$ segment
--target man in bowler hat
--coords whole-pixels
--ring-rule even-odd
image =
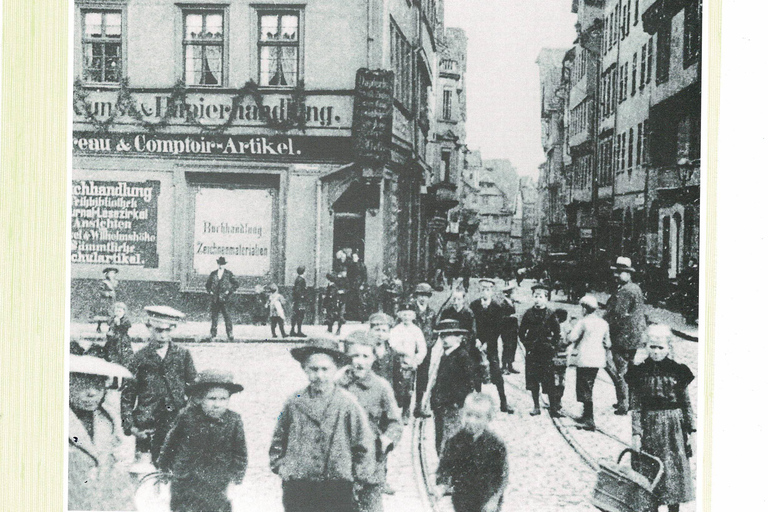
[[[214,271],[210,274],[206,284],[206,291],[212,297],[211,310],[211,326],[210,333],[212,338],[217,337],[218,323],[218,319],[220,312],[224,319],[227,336],[230,341],[234,340],[233,333],[233,327],[230,315],[227,308],[230,297],[239,288],[239,284],[231,271],[225,268],[227,262],[224,256],[217,258],[218,269]]]

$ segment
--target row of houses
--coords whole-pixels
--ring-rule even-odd
[[[540,166],[537,207],[539,216],[535,253],[539,256],[555,252],[569,252],[602,264],[620,255],[629,256],[642,267],[673,281],[692,260],[698,259],[701,136],[702,0],[573,0],[572,11],[577,14],[577,37],[572,48],[542,50],[537,61],[540,69],[542,141],[547,161]]]
[[[411,284],[428,277],[444,252],[448,210],[456,206],[464,149],[466,38],[461,30],[443,27],[443,0],[367,0],[359,3],[340,0],[287,0],[259,4],[244,0],[184,2],[169,0],[75,0],[72,246],[72,315],[87,316],[96,297],[93,284],[106,266],[120,269],[122,299],[132,308],[159,301],[193,312],[205,312],[204,282],[222,255],[241,283],[240,295],[256,294],[267,282],[291,288],[297,267],[304,266],[309,287],[325,287],[337,251],[357,252],[366,264],[371,285],[393,277]]]

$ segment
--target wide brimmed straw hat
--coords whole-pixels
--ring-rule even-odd
[[[219,387],[227,389],[231,394],[243,391],[243,386],[234,382],[234,377],[232,373],[219,370],[204,370],[198,374],[194,382],[187,387],[188,393],[193,394],[201,390],[214,387]]]

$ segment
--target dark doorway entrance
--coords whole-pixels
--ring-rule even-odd
[[[334,212],[334,230],[333,249],[334,255],[340,250],[346,250],[351,249],[352,252],[357,252],[361,259],[364,259],[365,242],[365,217],[364,213],[349,212]]]

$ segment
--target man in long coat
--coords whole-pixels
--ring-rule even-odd
[[[239,287],[239,284],[231,271],[225,268],[227,261],[223,256],[217,259],[218,269],[211,273],[206,283],[206,291],[212,297],[211,310],[211,326],[210,333],[212,338],[217,337],[219,313],[223,316],[225,324],[226,333],[229,340],[233,341],[233,326],[230,314],[227,308],[230,298]]]
[[[151,330],[149,343],[135,354],[127,367],[136,378],[128,382],[123,392],[121,403],[122,424],[125,435],[135,435],[137,452],[150,453],[153,463],[157,460],[165,438],[178,414],[187,403],[186,387],[193,383],[197,374],[192,357],[188,350],[178,346],[171,341],[171,332],[185,315],[167,306],[149,306],[144,308],[148,315],[147,327]]]
[[[436,313],[427,302],[432,295],[432,287],[427,283],[419,283],[413,292],[416,312],[416,318],[414,322],[422,330],[428,349],[427,354],[417,370],[416,381],[416,404],[415,417],[426,417],[430,414],[422,408],[422,404],[424,395],[428,384],[430,363],[433,357],[433,349],[436,343],[436,337],[433,332],[436,321]]]
[[[613,358],[615,369],[609,366],[608,372],[614,382],[617,398],[616,415],[626,415],[629,407],[628,396],[628,387],[624,377],[629,367],[633,363],[637,349],[643,346],[643,334],[646,328],[645,309],[643,293],[640,287],[632,281],[632,275],[635,271],[629,258],[618,257],[615,266],[611,267],[618,285],[617,291],[608,299],[604,319],[609,323]]]

